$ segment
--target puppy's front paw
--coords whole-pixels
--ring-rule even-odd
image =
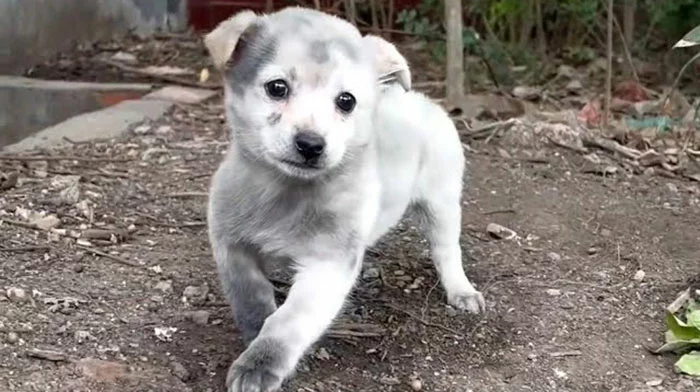
[[[229,369],[227,377],[227,392],[271,392],[279,390],[282,380],[280,377],[272,373],[269,369],[264,368],[246,368],[245,365],[238,365],[235,361]]]
[[[448,303],[458,309],[467,311],[471,313],[478,314],[486,311],[486,309],[484,297],[482,293],[473,289],[458,292],[456,293],[448,293]]]
[[[285,374],[282,364],[285,363],[284,351],[280,345],[273,341],[259,340],[254,340],[247,350],[243,352],[239,358],[230,366],[226,380],[227,392],[271,392],[278,391],[283,381]]]

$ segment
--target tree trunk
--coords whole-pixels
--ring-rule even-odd
[[[462,36],[462,9],[461,0],[445,0],[445,22],[447,33],[446,39],[447,43],[446,54],[446,103],[448,106],[448,110],[453,110],[462,106],[464,98],[464,58]]]

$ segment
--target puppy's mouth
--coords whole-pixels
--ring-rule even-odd
[[[279,161],[286,165],[291,166],[298,169],[306,170],[310,170],[315,171],[320,170],[323,168],[317,163],[319,162],[300,162],[284,159],[283,159]]]

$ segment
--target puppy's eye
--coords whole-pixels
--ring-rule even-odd
[[[354,96],[350,93],[344,92],[337,97],[335,102],[338,109],[345,113],[350,113],[354,109],[356,104],[356,100]]]
[[[265,84],[265,88],[267,93],[271,98],[278,99],[283,99],[287,97],[289,93],[289,86],[284,80],[280,79],[276,79]]]

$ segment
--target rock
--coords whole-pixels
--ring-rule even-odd
[[[663,379],[653,379],[651,380],[650,380],[645,383],[647,386],[651,386],[654,387],[659,386],[663,384]]]
[[[42,217],[36,217],[29,222],[31,224],[35,226],[41,230],[47,231],[53,228],[57,227],[61,224],[61,220],[54,214],[50,214]]]
[[[206,299],[209,290],[208,286],[204,285],[200,287],[194,286],[187,286],[183,291],[182,297],[184,302],[188,302],[192,304],[196,304],[203,303]]]
[[[396,377],[394,376],[384,376],[379,379],[379,383],[386,385],[397,385],[401,384],[400,380]]]
[[[323,361],[331,359],[331,357],[328,351],[323,347],[322,347],[318,349],[315,355],[316,358]]]
[[[587,249],[588,256],[589,255],[596,255],[594,254],[598,253],[598,249],[595,247],[591,247]]]
[[[497,239],[513,239],[518,235],[514,231],[510,229],[496,223],[489,223],[487,226],[486,231],[493,237]]]
[[[12,331],[7,334],[6,342],[10,344],[15,344],[20,341],[18,340],[20,339],[18,333]]]
[[[578,80],[572,80],[564,87],[570,92],[577,92],[583,89],[583,87],[582,83]]]
[[[530,86],[517,86],[513,89],[512,93],[516,98],[526,100],[535,100],[539,99],[541,95],[541,91],[539,88]]]
[[[89,358],[79,360],[76,365],[83,375],[94,380],[104,382],[112,383],[121,378],[126,377],[127,373],[127,369],[126,365],[115,362]]]
[[[576,72],[574,68],[568,65],[560,65],[557,70],[557,76],[561,78],[569,79],[573,78],[576,74]]]
[[[557,253],[553,252],[549,252],[547,255],[547,259],[552,262],[557,263],[561,261],[561,256]]]
[[[0,172],[0,190],[6,190],[14,187],[17,185],[19,177],[19,173],[18,172],[14,172],[7,174]]]
[[[639,270],[634,274],[633,279],[634,281],[640,282],[644,280],[645,276],[645,272],[643,270]]]
[[[601,228],[600,235],[603,237],[610,237],[612,234],[611,230],[604,228],[602,230]]]
[[[199,325],[207,325],[209,320],[210,314],[208,311],[204,310],[196,310],[198,311],[194,311],[186,313],[185,317],[195,323]]]
[[[156,290],[160,291],[164,293],[170,293],[173,291],[172,282],[171,280],[164,280],[166,281],[161,281],[156,284],[154,288]]]
[[[666,186],[668,190],[672,193],[677,194],[679,191],[676,185],[672,183],[667,183]]]
[[[120,51],[111,56],[111,59],[117,61],[124,63],[131,64],[135,64],[139,61],[138,60],[136,56],[130,53]]]
[[[90,341],[95,340],[95,337],[91,335],[88,331],[87,331],[80,330],[75,332],[75,338],[79,344],[81,344],[87,341]]]
[[[379,278],[380,274],[379,269],[374,267],[371,267],[366,269],[363,273],[362,278],[365,280],[373,280]]]
[[[174,375],[182,381],[186,381],[190,379],[190,374],[188,370],[180,363],[176,361],[171,361],[170,366],[173,375]]]
[[[401,270],[395,270],[394,273],[395,276],[401,276],[405,275],[405,271]]]
[[[137,135],[145,135],[151,132],[152,129],[150,125],[144,124],[143,124],[136,127],[132,130],[133,133]]]
[[[72,205],[77,204],[80,200],[80,176],[74,175],[60,175],[52,178],[50,186],[54,191],[58,191],[58,202],[67,205]]]
[[[15,287],[11,287],[7,289],[6,294],[7,297],[10,301],[19,303],[27,301],[29,299],[27,295],[25,290],[20,288]]]
[[[561,295],[561,291],[557,289],[547,289],[546,292],[549,296],[557,296]]]
[[[410,385],[413,391],[421,391],[422,389],[422,381],[419,379],[415,379],[410,382]]]

